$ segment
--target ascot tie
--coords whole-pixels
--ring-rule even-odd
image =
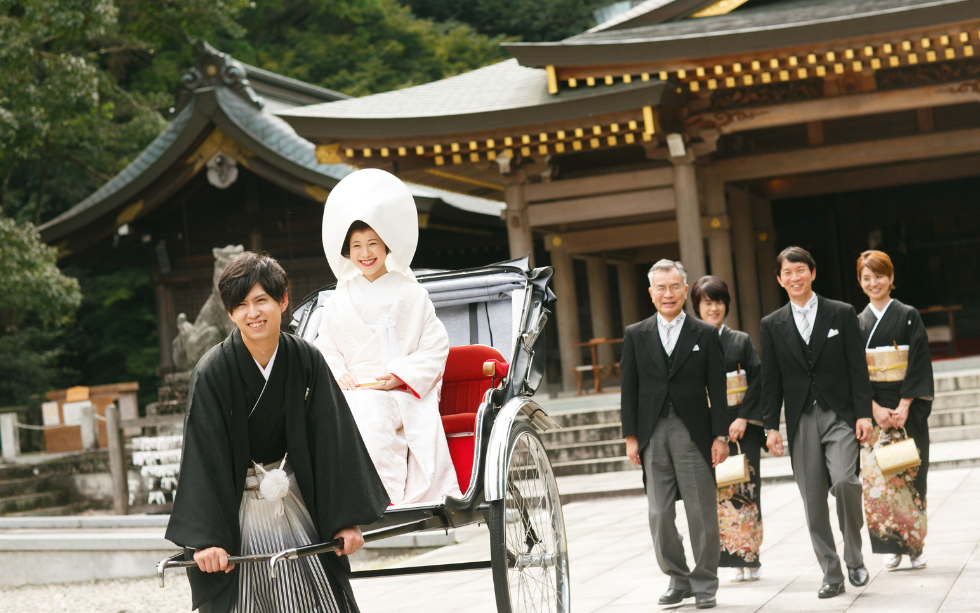
[[[677,326],[681,318],[676,318],[670,322],[661,322],[661,326],[665,329],[664,348],[667,355],[671,355],[676,341],[672,334],[673,329]]]
[[[803,339],[806,344],[809,344],[811,333],[810,326],[806,316],[815,303],[811,301],[806,306],[802,307],[797,306],[795,303],[791,303],[793,311],[800,316],[800,323],[798,328]]]

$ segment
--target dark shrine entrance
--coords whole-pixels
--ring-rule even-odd
[[[848,302],[860,311],[868,302],[856,280],[856,259],[865,249],[879,249],[889,254],[896,268],[895,298],[921,309],[939,305],[947,306],[960,305],[962,310],[954,312],[958,354],[980,354],[980,187],[980,177],[960,179],[773,201],[772,209],[777,251],[791,245],[799,245],[810,251],[817,261],[818,273],[813,289],[827,297]],[[947,325],[949,316],[942,314],[923,315],[926,326]],[[786,303],[785,293],[781,292],[781,300]]]

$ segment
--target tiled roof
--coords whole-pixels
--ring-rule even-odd
[[[428,84],[359,98],[280,111],[280,115],[306,137],[391,137],[435,135],[457,132],[471,132],[620,111],[659,104],[663,85],[655,82],[642,82],[599,89],[592,88],[566,89],[555,95],[548,94],[546,70],[521,66],[512,59]]]
[[[559,65],[594,65],[606,63],[654,61],[714,56],[828,42],[930,27],[976,19],[980,14],[980,0],[790,0],[739,11],[722,16],[674,21],[631,28],[589,32],[555,43],[505,43],[522,65],[530,66]]]
[[[154,141],[118,174],[72,208],[38,228],[45,241],[55,240],[96,218],[113,210],[157,179],[186,152],[186,148],[210,122],[231,122],[226,128],[236,128],[254,142],[240,143],[276,167],[329,189],[356,168],[345,164],[317,164],[314,144],[299,136],[291,126],[275,115],[263,111],[231,89],[217,87],[204,90],[205,95],[215,95],[220,112],[203,113],[193,98]],[[502,203],[410,184],[413,194],[426,198],[438,198],[453,206],[464,210],[492,215],[499,215]]]
[[[589,32],[596,32],[633,27],[642,24],[659,23],[692,13],[712,3],[716,0],[645,0],[623,13],[592,28]]]
[[[55,227],[64,221],[87,211],[99,203],[114,195],[149,170],[152,165],[170,148],[182,133],[193,116],[193,103],[182,110],[150,145],[145,149],[128,165],[120,172],[83,200],[67,211],[40,226],[39,230],[43,233],[50,228]]]

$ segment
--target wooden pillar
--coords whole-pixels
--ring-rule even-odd
[[[106,428],[110,466],[110,472],[113,490],[113,508],[116,515],[128,515],[128,478],[125,459],[125,448],[122,437],[120,409],[114,404],[109,404],[105,410]]]
[[[775,268],[776,250],[771,207],[771,203],[767,200],[752,196],[752,212],[758,269],[762,315],[768,315],[780,307],[780,289],[776,279]]]
[[[634,263],[630,262],[621,262],[617,264],[617,271],[622,321],[623,327],[636,323],[640,320],[639,299],[639,290],[637,283]]]
[[[557,298],[555,309],[557,320],[559,350],[561,362],[562,386],[565,391],[572,391],[576,390],[574,369],[582,364],[582,350],[573,346],[579,342],[579,320],[577,306],[574,267],[571,254],[555,246],[551,251],[552,265],[555,271],[553,283],[553,288]]]
[[[729,224],[722,222],[728,213],[724,182],[708,173],[704,181],[706,213],[710,217],[712,227],[707,237],[711,270],[711,274],[720,278],[728,285],[730,292],[734,295],[736,288],[735,277],[732,256],[732,242],[730,234]],[[737,300],[732,300],[729,311],[728,325],[735,329],[739,329],[739,313]],[[716,219],[719,227],[714,227]],[[692,286],[696,279],[691,279]]]
[[[744,190],[733,188],[729,190],[728,208],[738,281],[732,301],[739,303],[741,318],[741,329],[748,333],[756,347],[760,346],[760,329],[761,315],[759,286],[752,218],[750,195]]]
[[[705,256],[701,226],[701,216],[698,192],[697,172],[693,164],[694,158],[690,153],[686,157],[672,159],[674,166],[674,185],[677,227],[681,261],[687,270],[689,284],[705,275]]]
[[[527,208],[527,202],[523,183],[515,181],[506,185],[504,193],[507,207],[505,212],[510,250],[510,255],[512,259],[520,258],[529,253],[531,254],[530,265],[534,268],[533,238]]]
[[[173,372],[172,341],[175,335],[174,330],[176,323],[176,318],[173,307],[172,294],[170,288],[159,282],[155,287],[156,314],[158,333],[158,344],[160,355],[159,375]]]
[[[611,309],[609,297],[609,287],[608,266],[606,260],[601,257],[590,257],[586,260],[589,288],[590,310],[594,338],[612,338],[612,324]],[[607,369],[611,367],[614,361],[613,356],[613,347],[607,344],[598,346],[598,357],[600,364]]]

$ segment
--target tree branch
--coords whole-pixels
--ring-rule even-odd
[[[122,88],[117,84],[113,82],[113,87],[117,92],[122,94],[133,106],[141,110],[146,111],[154,111],[151,108],[141,104],[127,91]]]
[[[103,173],[79,158],[67,153],[60,153],[49,156],[53,159],[65,159],[78,165],[95,177],[107,182],[112,178],[111,176]]]

